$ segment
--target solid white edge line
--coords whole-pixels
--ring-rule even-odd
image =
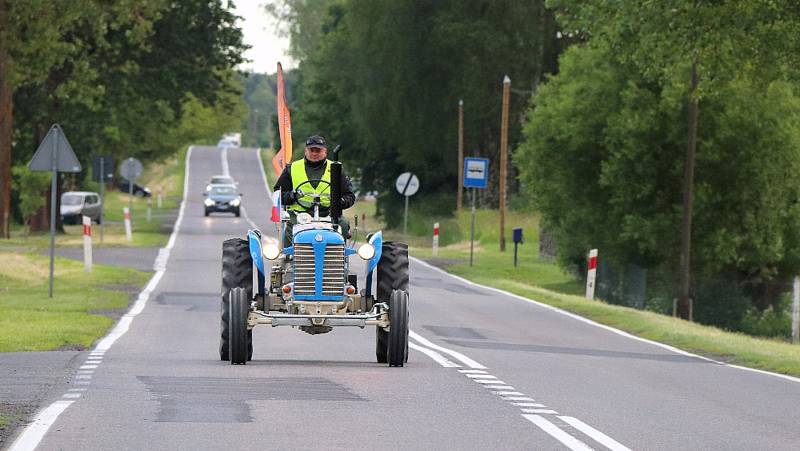
[[[630,449],[604,434],[578,419],[570,416],[559,416],[557,417],[574,428],[582,432],[603,445],[613,451],[631,451]]]
[[[473,360],[461,353],[435,344],[413,331],[409,329],[409,337],[414,339],[424,346],[446,353],[459,360],[467,366],[474,369],[486,369],[487,367]]]
[[[144,309],[151,293],[156,287],[164,273],[170,252],[176,241],[184,214],[187,201],[190,166],[190,157],[194,146],[189,146],[185,159],[185,163],[183,197],[173,230],[166,246],[160,249],[154,265],[155,273],[141,292],[133,305],[110,332],[102,339],[89,354],[102,355],[122,336],[127,332],[133,319]],[[46,408],[38,413],[33,422],[24,427],[18,437],[10,447],[9,451],[34,450],[60,414],[68,408],[74,401],[67,401],[59,400],[51,404]],[[89,384],[87,380],[78,380],[76,384]],[[83,379],[87,378],[78,376],[77,379]]]
[[[49,428],[55,422],[59,415],[71,405],[75,401],[67,400],[57,400],[43,410],[34,418],[33,422],[26,427],[21,434],[8,450],[13,451],[30,451],[35,450]]]
[[[591,451],[591,448],[583,442],[565,432],[554,424],[542,417],[534,414],[522,414],[522,416],[537,426],[545,432],[569,448],[574,451]]]
[[[751,368],[730,364],[699,355],[662,343],[633,335],[627,332],[594,321],[550,305],[519,295],[500,289],[476,283],[459,276],[449,273],[426,262],[415,257],[410,257],[410,259],[430,269],[453,278],[469,285],[497,293],[530,303],[596,327],[598,327],[627,338],[656,346],[669,351],[682,355],[696,358],[724,366],[771,376],[781,378],[790,381],[800,383],[800,378],[759,369]]]
[[[440,354],[432,350],[418,345],[414,343],[409,343],[409,348],[414,349],[426,355],[442,366],[448,368],[456,368],[461,366],[447,359]]]

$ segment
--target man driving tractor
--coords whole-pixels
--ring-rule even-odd
[[[297,160],[286,166],[277,181],[273,189],[281,189],[281,202],[291,214],[290,225],[297,224],[297,213],[305,212],[313,215],[313,208],[302,205],[311,205],[313,199],[312,194],[320,195],[319,216],[329,216],[330,212],[331,177],[330,166],[327,156],[328,151],[325,139],[319,135],[312,135],[306,141],[303,160]],[[341,181],[341,206],[343,210],[352,206],[355,202],[352,183],[342,170]],[[342,216],[338,219],[344,236],[349,238],[349,222]],[[291,226],[284,235],[284,246],[291,246]],[[302,190],[305,195],[298,197],[297,188],[304,184]]]

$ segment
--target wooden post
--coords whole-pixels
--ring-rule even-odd
[[[506,188],[508,149],[508,136],[509,96],[511,79],[506,75],[503,81],[502,108],[501,134],[500,149],[499,198],[500,220],[500,251],[504,253],[506,245],[505,232],[506,194]]]
[[[459,100],[458,129],[458,176],[457,199],[457,210],[461,210],[463,198],[463,165],[464,161],[463,146],[463,100]]]

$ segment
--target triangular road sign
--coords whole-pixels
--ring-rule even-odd
[[[28,166],[31,171],[49,171],[53,170],[53,152],[56,152],[56,170],[59,172],[81,172],[81,165],[74,152],[63,131],[58,124],[54,124],[48,132],[46,136],[40,144]]]

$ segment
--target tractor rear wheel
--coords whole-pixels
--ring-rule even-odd
[[[221,361],[230,361],[229,350],[229,318],[230,314],[229,293],[233,288],[241,287],[245,290],[247,299],[252,297],[252,261],[249,251],[249,245],[247,240],[239,238],[234,238],[223,241],[222,250],[222,274],[221,307],[221,328],[219,352]],[[252,329],[248,333],[248,360],[252,359]]]

